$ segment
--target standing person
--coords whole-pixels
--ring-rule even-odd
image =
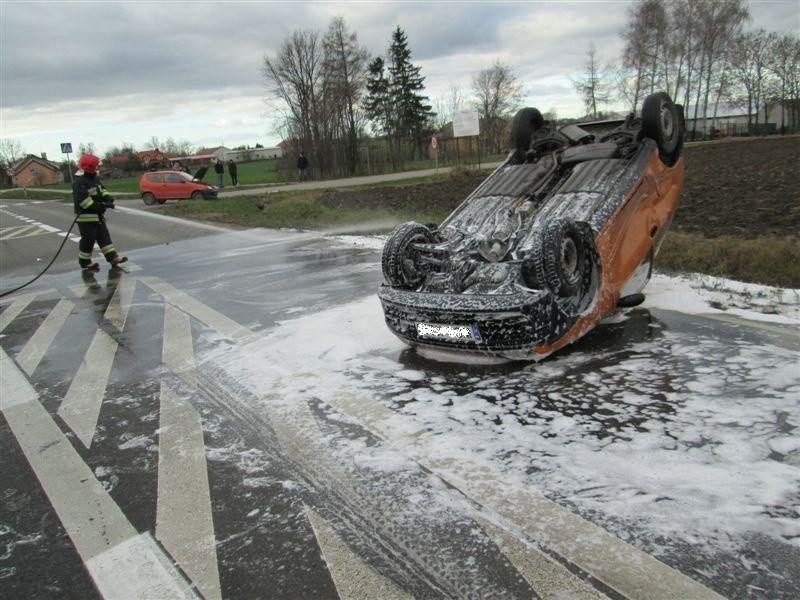
[[[113,244],[105,221],[104,214],[107,208],[114,209],[114,199],[103,186],[98,173],[100,158],[91,154],[85,154],[80,158],[73,185],[74,210],[80,234],[78,258],[80,267],[85,270],[99,270],[99,264],[92,261],[92,251],[96,242],[108,262],[113,267],[127,261],[127,257],[119,256]]]
[[[300,181],[307,181],[307,173],[308,161],[303,152],[300,152],[297,160],[297,164],[298,174]]]
[[[237,164],[232,160],[234,159],[229,159],[228,164],[228,170],[232,183],[233,187],[238,187],[238,171]]]
[[[217,176],[217,187],[221,189],[224,187],[224,167],[221,161],[217,158],[214,166],[214,170]]]

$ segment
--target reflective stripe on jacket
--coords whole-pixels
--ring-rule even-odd
[[[79,172],[74,179],[73,186],[74,213],[78,215],[77,222],[98,222],[102,220],[101,216],[106,210],[103,200],[110,197],[110,194],[106,191],[101,182],[99,176]]]

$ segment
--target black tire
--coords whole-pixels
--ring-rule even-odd
[[[194,200],[203,200],[204,198],[204,194],[200,191],[194,191],[191,195],[191,199]]]
[[[530,256],[523,266],[523,276],[526,283],[531,287],[548,289],[554,294],[561,297],[569,297],[578,294],[581,290],[583,282],[591,267],[591,256],[585,234],[574,222],[567,219],[556,219],[547,223],[533,248]]]
[[[676,162],[682,148],[683,138],[683,121],[676,106],[666,92],[658,92],[645,97],[642,109],[642,135],[654,140],[658,147],[662,161],[670,165]]]
[[[424,271],[420,268],[418,252],[411,245],[417,243],[431,243],[435,241],[432,233],[426,226],[413,221],[400,224],[388,238],[382,253],[382,270],[386,283],[393,287],[405,289],[417,289],[422,282],[425,275]]]
[[[534,108],[522,108],[513,118],[510,127],[510,143],[512,148],[517,149],[523,156],[530,146],[532,134],[544,125],[544,118],[538,109]]]
[[[163,205],[166,201],[166,199],[157,199],[157,203],[160,205]]]
[[[155,204],[156,203],[156,199],[154,195],[153,194],[148,192],[149,193],[143,193],[142,195],[142,199],[145,205],[151,206]]]

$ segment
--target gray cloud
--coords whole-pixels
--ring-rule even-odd
[[[30,142],[40,144],[48,131],[60,131],[66,122],[101,119],[105,125],[92,123],[97,135],[112,136],[115,128],[136,123],[159,130],[141,132],[141,140],[131,140],[129,130],[122,129],[117,140],[146,141],[150,136],[198,139],[215,137],[214,123],[226,125],[239,134],[264,136],[271,126],[267,117],[274,112],[263,103],[264,90],[260,69],[265,54],[273,54],[292,31],[304,28],[324,32],[332,16],[342,15],[372,56],[385,54],[393,29],[399,25],[407,33],[414,63],[422,65],[429,96],[443,95],[453,83],[468,92],[472,76],[499,58],[513,67],[531,98],[546,109],[567,102],[580,105],[567,81],[582,70],[589,41],[594,43],[603,62],[617,62],[622,45],[619,35],[627,19],[628,2],[375,2],[371,3],[249,2],[162,2],[97,2],[3,3],[0,30],[1,73],[0,104],[4,134],[13,137],[42,132]],[[800,14],[796,0],[751,3],[752,26],[775,30],[796,28]],[[264,123],[261,133],[251,124],[258,119]]]

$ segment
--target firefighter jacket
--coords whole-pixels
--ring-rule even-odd
[[[113,199],[103,186],[98,175],[77,171],[73,184],[74,211],[77,216],[76,222],[99,222],[103,221],[102,215],[109,206],[113,207]]]

